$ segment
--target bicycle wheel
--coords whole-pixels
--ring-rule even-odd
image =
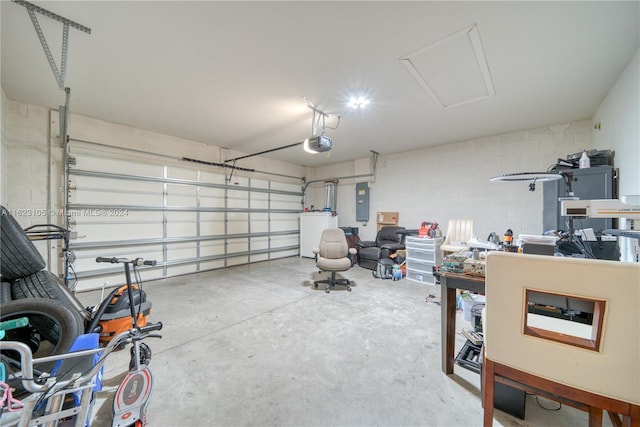
[[[0,321],[5,321],[25,317],[29,320],[27,326],[5,331],[4,341],[17,341],[25,343],[31,348],[34,358],[62,354],[68,352],[76,337],[84,333],[84,324],[80,314],[71,310],[66,306],[55,300],[36,298],[28,298],[26,299],[16,300],[3,304],[0,316]],[[14,369],[20,367],[20,357],[15,351],[2,350],[2,359]],[[56,362],[48,362],[33,366],[37,371],[49,372]],[[23,387],[19,382],[15,384],[9,383],[19,390]]]

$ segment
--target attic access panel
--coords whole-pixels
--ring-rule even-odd
[[[466,28],[406,55],[401,57],[400,61],[407,69],[412,76],[440,108],[444,109],[493,96],[495,91],[477,26],[474,24]]]

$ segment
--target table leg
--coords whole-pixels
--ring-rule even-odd
[[[441,327],[442,369],[444,373],[448,375],[453,374],[454,368],[455,332],[456,326],[456,289],[447,287],[444,282],[441,285]]]
[[[603,415],[603,411],[601,408],[589,407],[589,414],[588,423],[589,427],[602,427]]]
[[[483,373],[483,381],[482,394],[484,414],[483,421],[483,427],[491,427],[493,424],[494,400],[495,396],[495,366],[494,362],[485,358],[484,360]]]

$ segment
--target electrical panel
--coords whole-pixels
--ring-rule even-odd
[[[370,203],[369,198],[369,192],[370,190],[366,181],[361,183],[356,183],[356,221],[361,222],[368,222],[369,220]]]

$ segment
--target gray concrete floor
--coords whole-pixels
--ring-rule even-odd
[[[479,375],[456,365],[453,376],[446,376],[441,371],[439,286],[419,284],[405,279],[397,282],[372,278],[371,271],[355,267],[341,275],[352,280],[352,293],[339,286],[326,295],[323,286],[314,289],[312,281],[328,275],[317,273],[313,260],[295,257],[149,282],[143,285],[154,308],[149,320],[164,322],[163,339],[147,340],[153,351],[152,370],[155,382],[148,413],[148,426],[481,426],[482,414]],[[525,421],[496,410],[494,426],[587,426],[587,414],[565,406],[555,412],[541,407],[557,408],[554,402],[528,396]],[[92,427],[111,426],[111,399],[128,366],[128,350],[114,354],[106,364],[104,390],[99,393]],[[84,303],[96,305],[100,295],[92,292],[78,295]],[[457,321],[458,329],[471,326],[459,311]],[[457,351],[466,340],[458,333]]]

